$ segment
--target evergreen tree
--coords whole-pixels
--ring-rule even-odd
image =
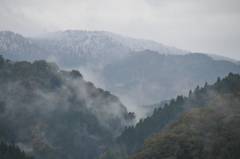
[[[0,147],[0,159],[34,159],[34,157],[32,156],[27,156],[24,151],[21,151],[18,146],[10,145],[5,144],[7,143],[1,142]]]
[[[171,121],[178,119],[183,111],[194,108],[202,107],[215,98],[220,94],[225,93],[231,93],[236,87],[240,80],[240,75],[236,74],[229,73],[227,77],[222,79],[218,78],[217,82],[212,85],[205,85],[205,87],[201,88],[198,85],[194,90],[194,92],[189,91],[189,97],[177,96],[176,100],[172,99],[169,104],[165,104],[163,108],[159,108],[155,110],[152,116],[141,120],[134,127],[130,127],[124,130],[121,135],[117,137],[116,141],[107,149],[107,154],[111,154],[112,158],[119,158],[136,153],[143,147],[144,140],[146,140],[149,135],[153,133],[157,133],[161,132],[166,125]],[[101,158],[108,159],[105,155]],[[115,149],[119,150],[116,153]],[[131,139],[127,138],[130,137]]]

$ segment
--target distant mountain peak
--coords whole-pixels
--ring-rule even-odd
[[[172,47],[163,45],[163,44],[149,40],[137,39],[120,35],[105,31],[94,31],[72,30],[68,30],[64,31],[58,31],[49,33],[40,37],[30,38],[22,37],[24,36],[18,37],[22,39],[20,45],[17,50],[13,47],[19,42],[15,37],[21,36],[12,32],[0,32],[0,48],[3,52],[8,53],[5,57],[10,56],[14,58],[19,56],[19,52],[21,52],[21,56],[26,56],[25,60],[28,60],[30,55],[32,59],[41,57],[46,58],[50,56],[55,56],[59,58],[62,63],[72,63],[73,60],[75,64],[83,63],[87,61],[101,62],[107,64],[112,62],[118,59],[125,57],[133,52],[148,50],[156,51],[162,54],[186,54],[190,52]],[[12,59],[15,60],[23,60],[21,59]],[[10,47],[3,47],[7,45],[6,44]]]
[[[55,57],[58,61],[60,65],[75,65],[83,64],[87,62],[100,62],[104,64],[108,64],[124,57],[125,57],[134,52],[138,52],[146,50],[150,50],[158,52],[159,54],[172,55],[183,55],[193,53],[189,51],[183,50],[174,47],[166,46],[161,43],[156,42],[151,40],[137,39],[105,31],[98,31],[76,30],[67,30],[63,31],[59,31],[51,32],[42,36],[29,38],[23,36],[19,34],[15,33],[11,31],[0,31],[0,52],[4,57],[13,59],[14,60],[29,60],[31,61],[39,59],[46,59],[49,57]],[[223,60],[230,61],[236,63],[240,63],[233,59],[225,57],[212,54],[206,54],[215,60]]]
[[[233,63],[240,64],[240,61],[227,57],[214,54],[206,54],[209,56],[214,60],[223,61],[229,61]]]

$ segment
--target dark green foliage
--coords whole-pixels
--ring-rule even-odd
[[[142,119],[135,125],[137,126],[126,127],[120,136],[116,138],[115,142],[113,144],[114,146],[109,147],[106,154],[107,154],[113,158],[120,158],[135,153],[142,148],[145,139],[151,134],[160,132],[169,122],[179,118],[181,113],[185,110],[204,106],[213,99],[220,94],[233,92],[240,80],[240,76],[237,74],[228,73],[230,74],[227,77],[222,79],[219,78],[215,84],[211,85],[206,84],[202,89],[198,85],[194,90],[189,92],[189,97],[178,96],[175,100],[173,98],[169,104],[165,104],[164,108],[160,107],[155,109],[153,115],[144,119]],[[108,158],[107,156],[103,156],[103,158]]]
[[[169,123],[170,124],[166,125],[163,131],[157,134],[151,136],[146,139],[142,150],[136,154],[126,158],[127,159],[136,159],[155,158],[162,159],[166,158],[187,159],[214,159],[218,158],[231,159],[235,159],[239,158],[240,154],[239,148],[240,134],[240,127],[239,129],[240,121],[240,99],[235,97],[231,94],[226,94],[224,95],[220,95],[213,100],[204,107],[196,108],[183,112],[180,119]]]
[[[26,156],[25,152],[20,150],[18,146],[10,145],[3,142],[1,142],[0,147],[0,159],[34,159],[34,157],[30,156]]]
[[[56,64],[47,62],[43,60],[35,61],[32,63],[26,61],[14,62],[4,59],[3,66],[0,70],[0,139],[11,144],[20,143],[38,159],[42,158],[49,159],[55,159],[76,158],[89,159],[94,158],[104,152],[106,147],[110,141],[122,131],[127,124],[133,124],[134,114],[127,111],[125,107],[117,97],[108,92],[96,87],[90,82],[84,81],[80,72],[75,70],[71,71],[61,71]]]
[[[81,73],[79,71],[73,70],[70,72],[70,76],[72,76],[74,78],[82,78],[83,77]]]
[[[2,55],[0,55],[0,67],[1,69],[4,65],[4,57],[3,59]]]

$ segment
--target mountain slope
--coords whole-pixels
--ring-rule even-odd
[[[98,86],[108,90],[119,96],[126,103],[133,106],[132,111],[138,111],[138,105],[153,103],[168,99],[179,94],[187,95],[189,89],[193,89],[197,85],[202,86],[206,81],[210,84],[214,82],[217,77],[225,77],[229,72],[240,73],[240,65],[235,61],[231,62],[230,59],[213,60],[211,54],[211,57],[205,54],[196,53],[192,53],[171,47],[166,46],[152,41],[135,39],[103,31],[87,31],[70,30],[62,32],[54,32],[38,38],[27,38],[9,31],[4,31],[0,32],[0,54],[7,58],[14,60],[24,60],[33,61],[37,59],[44,59],[48,61],[55,61],[61,68],[74,69],[79,69],[83,74],[86,80],[93,82]],[[139,118],[145,115],[144,109],[142,114],[137,114]]]
[[[56,64],[51,62],[49,63],[43,60],[35,61],[32,63],[26,61],[14,62],[4,59],[0,56],[0,140],[17,145],[27,153],[33,154],[35,158],[57,159],[66,158],[82,158],[88,159],[93,158],[102,153],[106,145],[123,130],[126,125],[132,125],[134,122],[134,114],[128,112],[126,108],[117,97],[107,91],[95,87],[92,83],[84,81],[82,76],[78,70],[66,71],[60,70]]]
[[[20,55],[22,56],[20,60],[24,59],[28,61],[28,58],[37,60],[39,57],[39,53],[42,54],[42,58],[46,59],[49,57],[55,57],[58,61],[61,66],[78,66],[86,62],[100,62],[104,64],[110,63],[127,55],[132,52],[141,51],[148,49],[159,52],[165,54],[185,54],[189,52],[172,47],[165,46],[159,43],[153,41],[147,40],[142,40],[126,37],[108,32],[100,31],[89,31],[67,30],[69,31],[60,32],[62,31],[50,33],[44,36],[36,38],[26,38],[18,34],[8,31],[4,31],[0,32],[0,45],[1,53],[7,58],[16,56]],[[13,60],[19,60],[17,57]]]
[[[203,86],[206,81],[210,84],[214,83],[216,78],[219,77],[224,78],[229,72],[240,73],[240,65],[238,65],[229,61],[218,61],[214,60],[205,54],[198,53],[182,55],[169,55],[161,54],[146,49],[145,51],[134,53],[125,58],[119,60],[106,66],[103,71],[103,75],[105,78],[106,84],[106,88],[120,97],[128,96],[129,98],[134,99],[139,104],[155,103],[161,100],[168,99],[173,96],[177,96],[179,94],[187,95],[189,90],[192,89],[197,85]]]
[[[146,139],[142,150],[136,154],[126,158],[127,159],[164,158],[183,158],[185,159],[200,158],[198,159],[211,158],[238,159],[240,154],[239,150],[240,146],[240,130],[239,126],[240,122],[240,110],[239,103],[240,105],[239,97],[237,97],[232,94],[226,94],[219,96],[205,106],[200,108],[191,109],[182,113],[181,118],[166,125],[163,131],[150,137]]]
[[[116,159],[131,155],[137,153],[143,146],[144,141],[153,133],[157,133],[161,132],[164,127],[171,121],[178,119],[183,111],[204,106],[210,102],[214,99],[219,95],[223,94],[232,93],[238,94],[239,89],[240,75],[238,74],[234,74],[230,73],[229,75],[221,80],[219,77],[217,80],[217,82],[212,85],[205,84],[201,89],[198,85],[194,90],[195,91],[190,91],[188,97],[179,96],[175,99],[172,99],[170,103],[156,109],[155,109],[153,114],[145,119],[141,119],[135,126],[130,126],[125,128],[121,135],[117,137],[115,141],[108,148],[106,152],[102,157],[102,159]]]

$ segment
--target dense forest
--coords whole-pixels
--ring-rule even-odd
[[[102,31],[94,31],[68,30],[66,31],[52,32],[47,35],[33,38],[25,37],[19,34],[9,31],[0,31],[0,54],[12,60],[26,60],[31,62],[42,59],[56,62],[60,68],[69,70],[78,69],[83,74],[84,78],[92,82],[97,86],[105,89],[118,96],[123,101],[132,101],[125,104],[128,105],[146,105],[155,103],[175,97],[181,94],[187,96],[189,90],[194,88],[198,85],[203,86],[206,81],[210,84],[214,83],[217,77],[223,78],[227,76],[229,72],[240,74],[240,66],[238,61],[225,57],[201,53],[194,53],[162,45],[162,44],[149,41],[134,39]],[[145,108],[146,113],[139,114],[135,109],[131,109],[138,116],[144,117],[153,110]]]
[[[240,121],[240,75],[231,73],[226,77],[222,79],[218,78],[214,84],[210,85],[206,82],[203,87],[197,86],[194,90],[190,90],[187,97],[180,95],[164,104],[162,103],[149,105],[149,107],[154,108],[152,115],[146,118],[142,118],[135,126],[134,123],[135,114],[127,111],[126,107],[122,104],[118,97],[100,88],[96,88],[93,83],[85,81],[81,73],[75,70],[69,71],[60,70],[56,63],[39,60],[32,62],[25,61],[13,62],[0,56],[0,141],[3,141],[0,146],[1,157],[15,159],[16,155],[28,159],[34,158],[57,159],[73,158],[92,159],[96,158],[105,159],[116,159],[120,158],[133,159],[153,158],[174,159],[180,158],[193,159],[191,158],[202,159],[206,158],[213,159],[218,158],[237,159],[239,155],[240,141],[240,131],[239,127]]]
[[[33,159],[35,158],[31,156],[27,156],[23,150],[22,152],[18,146],[11,145],[3,142],[1,142],[0,147],[0,159]]]
[[[203,107],[191,109],[182,113],[180,119],[170,122],[164,128],[162,132],[155,134],[153,134],[145,140],[142,150],[136,154],[126,158],[127,159],[138,159],[153,158],[164,159],[168,158],[175,159],[214,159],[218,158],[225,159],[239,159],[240,153],[240,126],[240,98],[231,94],[223,94],[225,95],[220,95]]]
[[[189,97],[178,96],[176,99],[172,99],[169,104],[165,104],[164,107],[160,107],[154,110],[152,116],[142,119],[134,126],[130,126],[125,128],[121,135],[117,137],[108,148],[105,154],[102,155],[101,158],[110,159],[116,158],[120,158],[134,154],[140,151],[141,153],[132,157],[137,159],[139,156],[147,158],[155,158],[159,154],[153,154],[156,156],[151,156],[151,154],[147,154],[146,151],[150,151],[151,148],[152,147],[148,147],[151,140],[147,138],[154,133],[158,133],[172,126],[177,126],[176,123],[181,125],[180,121],[172,122],[180,118],[183,118],[186,110],[195,109],[199,111],[201,110],[200,108],[205,106],[207,110],[212,108],[208,108],[209,103],[211,103],[212,107],[216,107],[213,101],[221,101],[221,96],[224,102],[225,94],[231,93],[238,94],[240,86],[240,76],[236,74],[229,73],[227,77],[222,79],[218,78],[216,82],[212,86],[205,83],[204,87],[200,88],[197,86],[194,91],[189,91]],[[226,110],[230,112],[236,108],[236,114],[239,113],[237,106],[238,97],[230,94],[225,96],[237,99],[230,102],[236,103],[232,110],[227,110],[232,108],[230,103],[226,103]],[[151,151],[158,152],[159,149],[163,149],[162,146],[169,147],[175,146],[174,144],[167,141],[163,143],[167,145],[156,145],[152,144],[155,149]],[[237,116],[233,117],[234,114],[229,113],[225,114],[227,118],[235,118],[237,119],[232,121],[239,125],[239,119]],[[217,118],[212,121],[212,118],[206,119],[207,121],[215,122]],[[232,134],[233,138],[240,139],[239,136]],[[206,130],[201,130],[203,135],[207,135],[207,132],[203,132]],[[156,158],[167,158],[166,156],[159,157]],[[179,151],[184,149],[181,146]],[[204,153],[203,155],[199,158],[204,158]],[[224,125],[221,129],[225,129]],[[171,153],[175,153],[174,149]],[[204,126],[209,127],[208,124]],[[230,131],[236,131],[235,130],[228,130]],[[166,134],[166,131],[162,132]],[[213,133],[219,133],[218,131]],[[144,145],[144,141],[147,140]],[[220,155],[216,155],[215,158]],[[171,158],[173,156],[167,156]],[[216,113],[212,111],[213,114]],[[239,130],[237,128],[236,132]],[[154,147],[159,147],[157,149]],[[144,149],[141,151],[139,150]],[[182,157],[185,158],[186,156]]]
[[[33,155],[36,159],[43,158],[47,159],[62,158],[81,158],[85,159],[94,158],[103,152],[109,141],[120,134],[126,125],[132,125],[134,121],[134,113],[128,112],[126,108],[117,97],[108,92],[96,87],[90,82],[86,82],[80,72],[75,70],[69,71],[60,70],[55,63],[39,60],[32,63],[25,61],[13,62],[0,56],[0,140],[8,143],[17,145],[28,154]]]

